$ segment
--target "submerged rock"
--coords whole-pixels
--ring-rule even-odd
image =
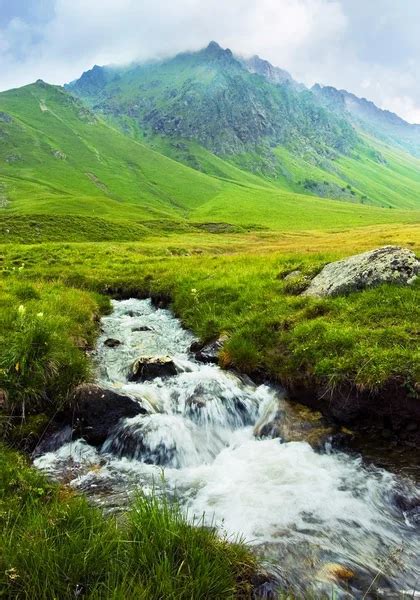
[[[277,437],[281,438],[284,442],[306,442],[316,449],[323,448],[328,440],[335,432],[335,428],[329,425],[320,412],[312,410],[299,404],[292,403],[282,400],[278,405],[277,411],[264,415],[255,426],[254,431],[254,435],[260,438],[269,437],[273,438]]]
[[[321,580],[330,581],[347,581],[355,577],[355,572],[345,566],[338,563],[328,563],[323,566],[319,572],[317,577]]]
[[[33,458],[37,457],[48,452],[54,452],[60,448],[64,444],[71,441],[73,434],[73,430],[70,425],[66,425],[58,430],[53,432],[49,435],[44,436],[39,442],[36,446],[32,454]]]
[[[83,384],[76,389],[71,400],[71,414],[69,416],[74,424],[75,430],[74,434],[83,437],[88,443],[96,446],[102,444],[107,438],[110,432],[122,418],[133,417],[147,412],[141,404],[128,396],[123,395],[111,390],[92,384]]]
[[[217,364],[219,360],[219,354],[228,339],[228,335],[221,335],[220,337],[213,341],[207,344],[202,344],[199,342],[194,342],[191,346],[189,350],[195,354],[195,358],[200,362],[207,363],[213,363]]]
[[[163,356],[165,357],[141,357],[135,361],[131,367],[129,378],[130,381],[141,381],[153,379],[159,377],[167,377],[176,375],[178,371],[172,358]]]
[[[420,496],[413,496],[405,495],[400,491],[395,494],[394,501],[396,506],[402,513],[407,523],[412,527],[420,527]]]
[[[121,345],[121,341],[113,338],[108,338],[108,339],[104,341],[104,345],[110,348],[115,348]]]
[[[308,288],[304,291],[303,295],[316,297],[331,296],[353,292],[384,283],[411,284],[420,273],[420,263],[413,251],[397,246],[387,246],[350,257],[349,258],[327,264],[322,270],[311,282]]]

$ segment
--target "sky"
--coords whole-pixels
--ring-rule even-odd
[[[182,51],[199,49],[213,40],[239,54],[248,55],[257,54],[291,73],[295,79],[310,86],[317,82],[345,89],[373,101],[379,106],[393,111],[409,121],[420,123],[420,80],[415,69],[420,61],[420,0],[0,0],[0,90],[21,86],[39,79],[60,85],[78,77],[95,64],[116,64],[166,57]]]

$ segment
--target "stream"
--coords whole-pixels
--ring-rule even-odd
[[[102,319],[102,332],[94,355],[98,384],[134,398],[147,410],[146,414],[122,420],[100,449],[79,440],[65,443],[56,450],[37,457],[34,464],[55,479],[69,483],[107,511],[123,510],[138,490],[176,497],[190,519],[202,519],[233,539],[240,537],[251,545],[270,573],[293,588],[298,596],[346,598],[415,598],[420,587],[420,491],[411,479],[364,463],[362,457],[333,449],[328,440],[315,450],[306,440],[288,441],[287,437],[263,437],[264,426],[275,418],[298,419],[281,390],[265,385],[257,386],[249,379],[196,360],[189,350],[194,338],[168,310],[156,309],[149,300],[113,301],[113,313]],[[127,381],[130,366],[139,356],[169,356],[176,365],[177,374],[140,383]],[[111,337],[122,343],[112,349],[103,343]]]

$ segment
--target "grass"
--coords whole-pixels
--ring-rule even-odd
[[[403,390],[413,391],[418,377],[419,283],[407,287],[387,285],[342,297],[319,299],[299,296],[305,276],[313,276],[325,263],[353,252],[355,241],[359,240],[360,250],[374,246],[372,230],[316,236],[306,253],[296,251],[306,240],[305,236],[288,238],[290,247],[287,252],[287,240],[261,234],[235,235],[194,234],[191,239],[175,235],[142,243],[50,244],[35,246],[2,246],[3,283],[0,292],[0,317],[4,325],[0,362],[3,366],[1,387],[9,389],[10,402],[17,406],[29,406],[29,398],[37,406],[37,397],[47,407],[46,397],[63,401],[72,386],[88,375],[83,349],[90,345],[95,331],[94,315],[107,307],[100,303],[98,293],[133,295],[164,294],[172,298],[174,311],[198,336],[207,341],[224,331],[230,335],[223,354],[224,364],[249,373],[262,370],[285,385],[295,381],[305,381],[328,389],[350,385],[362,390],[377,392],[396,381]],[[404,232],[394,228],[377,231],[378,241],[404,240],[408,244],[416,229]],[[298,279],[284,280],[285,274],[295,270],[302,272]],[[79,340],[79,349],[74,350],[74,340]],[[34,349],[33,339],[40,341]]]
[[[26,445],[42,433],[48,421],[65,402],[74,387],[90,377],[90,363],[85,352],[92,345],[97,330],[96,317],[101,309],[106,310],[108,303],[97,295],[70,288],[58,283],[28,282],[22,277],[14,276],[0,282],[0,335],[2,350],[0,354],[0,389],[5,390],[0,423],[2,436],[15,443],[21,442]],[[17,273],[21,273],[22,265],[17,268]]]
[[[420,317],[419,282],[410,287],[384,286],[340,298],[316,299],[298,296],[308,276],[313,276],[326,262],[381,245],[399,243],[419,251],[418,161],[370,139],[351,156],[339,158],[330,172],[284,150],[274,150],[282,166],[281,176],[269,181],[217,157],[191,142],[172,155],[196,166],[202,173],[159,154],[175,152],[154,139],[157,151],[122,134],[90,112],[61,89],[40,83],[0,94],[0,364],[0,431],[2,438],[15,447],[30,449],[79,383],[92,377],[87,352],[95,343],[99,316],[109,310],[109,295],[164,294],[172,299],[174,312],[204,341],[226,332],[230,336],[221,356],[224,365],[252,374],[262,372],[286,385],[298,381],[332,391],[343,385],[378,393],[393,381],[408,395],[415,395],[420,361],[418,342]],[[214,530],[188,524],[175,506],[140,496],[127,518],[106,517],[67,490],[50,485],[15,452],[0,447],[0,597],[5,598],[175,598],[249,598],[256,564],[244,547],[219,538]],[[333,201],[302,194],[301,180],[309,179],[349,190],[354,202]],[[301,273],[293,280],[283,278],[294,269]],[[247,169],[256,157],[245,157]],[[378,151],[387,162],[378,161]]]
[[[63,600],[81,597],[88,599],[186,599],[252,598],[252,581],[257,569],[256,561],[243,545],[219,538],[214,529],[188,523],[176,504],[139,496],[128,515],[118,518],[112,516],[104,517],[100,510],[90,507],[86,500],[73,494],[70,490],[49,484],[42,475],[28,466],[22,456],[1,446],[0,451],[0,594],[2,598],[15,599]]]

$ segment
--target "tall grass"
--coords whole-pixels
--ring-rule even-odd
[[[118,518],[112,516],[104,517],[98,509],[93,508],[82,498],[73,495],[69,490],[61,489],[47,483],[42,475],[27,467],[21,456],[0,447],[0,597],[9,599],[66,600],[80,597],[98,600],[121,599],[134,600],[183,599],[187,600],[248,598],[252,597],[252,581],[257,569],[256,561],[242,544],[220,539],[214,529],[188,523],[176,504],[139,495],[128,515]]]
[[[96,315],[108,308],[108,301],[100,299],[96,294],[88,293],[55,283],[29,283],[21,272],[0,282],[0,385],[1,395],[0,418],[0,434],[15,442],[30,437],[35,437],[44,430],[47,422],[66,402],[74,387],[90,377],[91,363],[86,351],[91,347],[97,330]]]

